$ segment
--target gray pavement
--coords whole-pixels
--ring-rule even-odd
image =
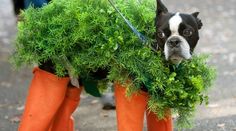
[[[209,61],[218,69],[218,78],[214,86],[210,91],[210,104],[206,107],[201,105],[198,109],[196,115],[195,127],[190,131],[236,131],[236,67],[235,63],[236,59],[236,43],[235,45],[236,37],[234,36],[236,33],[236,7],[235,9],[236,1],[234,0],[178,0],[180,1],[172,0],[165,0],[164,2],[168,6],[170,11],[183,11],[188,12],[201,11],[200,16],[204,25],[200,33],[201,35],[200,41],[197,47],[197,53],[208,53],[212,54],[212,59]],[[11,1],[9,0],[0,0],[0,131],[16,131],[20,116],[23,110],[23,106],[29,84],[32,77],[31,71],[33,67],[24,68],[18,71],[14,71],[8,61],[8,58],[13,49],[12,41],[14,41],[16,30],[16,23],[12,8]],[[115,111],[102,111],[100,101],[84,93],[82,96],[81,103],[79,107],[74,114],[76,122],[76,129],[82,131],[116,131],[116,118]]]

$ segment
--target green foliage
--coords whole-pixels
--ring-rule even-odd
[[[165,74],[167,76],[160,77],[163,86],[161,87],[153,83],[157,82],[161,82],[159,80],[155,80],[157,76],[152,76],[151,80],[153,84],[149,87],[153,90],[149,90],[149,94],[152,94],[148,104],[150,109],[153,111],[161,118],[165,117],[164,111],[169,108],[170,108],[179,115],[177,123],[180,127],[187,127],[191,125],[191,120],[194,114],[197,105],[204,103],[202,102],[208,103],[207,89],[212,85],[216,75],[215,73],[215,69],[206,64],[207,57],[203,55],[199,56],[193,56],[192,60],[182,62],[178,67],[169,64],[165,65],[167,68]],[[155,75],[151,73],[148,76]]]
[[[141,33],[149,38],[147,45],[143,45],[134,33],[132,32],[124,21],[108,2],[108,0],[55,0],[45,7],[36,9],[30,8],[24,12],[21,16],[23,20],[18,25],[18,34],[16,42],[16,51],[13,55],[12,59],[17,67],[38,63],[38,64],[51,59],[55,65],[57,76],[63,76],[66,72],[65,64],[62,59],[66,57],[72,65],[74,74],[78,75],[82,78],[89,77],[90,72],[98,70],[100,68],[109,69],[108,81],[117,81],[127,86],[127,93],[129,94],[140,89],[143,84],[147,87],[150,98],[148,104],[149,109],[157,114],[160,118],[164,118],[166,110],[171,109],[179,114],[178,121],[179,127],[188,126],[196,106],[203,102],[207,102],[207,95],[205,91],[211,86],[215,76],[215,70],[206,64],[206,57],[202,56],[195,56],[189,61],[185,61],[177,67],[165,62],[160,52],[154,52],[148,47],[154,40],[152,39],[155,32],[154,20],[155,14],[155,0],[143,0],[139,3],[138,0],[116,0],[116,5],[121,11]],[[132,83],[127,83],[127,80],[132,80]],[[104,79],[100,82],[104,83]]]

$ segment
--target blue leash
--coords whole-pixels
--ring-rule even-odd
[[[125,17],[114,4],[111,0],[108,0],[109,2],[112,6],[120,15],[124,20],[130,28],[137,36],[143,43],[146,43],[147,41],[146,37],[139,32],[138,31],[129,21],[129,19],[128,21]]]

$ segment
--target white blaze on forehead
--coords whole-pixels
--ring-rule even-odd
[[[175,14],[169,21],[169,26],[171,31],[171,35],[178,35],[179,33],[178,32],[179,26],[182,21],[182,19],[179,14],[179,12]]]

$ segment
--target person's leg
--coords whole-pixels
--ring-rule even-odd
[[[54,117],[62,103],[64,99],[67,87],[69,81],[69,77],[60,78],[53,74],[38,68],[35,68],[33,72],[34,76],[30,86],[28,94],[25,105],[25,109],[19,125],[18,131],[45,131],[49,130],[51,124]]]
[[[74,131],[74,120],[72,116],[72,114],[75,110],[79,104],[80,100],[80,95],[82,91],[83,88],[82,87],[76,88],[78,87],[72,87],[74,86],[70,85],[67,90],[65,99],[64,100],[57,113],[55,117],[54,118],[54,122],[52,124],[51,131]]]
[[[125,96],[126,90],[124,86],[123,88],[120,84],[116,83],[115,84],[115,95],[116,109],[117,121],[117,125],[118,131],[142,131],[143,129],[144,114],[146,110],[147,102],[147,93],[146,93],[142,91],[136,94],[134,94],[129,98]]]
[[[19,15],[20,11],[20,10],[24,10],[24,0],[12,0],[13,4],[14,12],[16,16]]]
[[[162,120],[159,120],[157,116],[157,115],[150,111],[147,111],[146,114],[147,121],[147,125],[148,131],[173,131],[172,119],[170,111],[167,114],[166,118]]]

